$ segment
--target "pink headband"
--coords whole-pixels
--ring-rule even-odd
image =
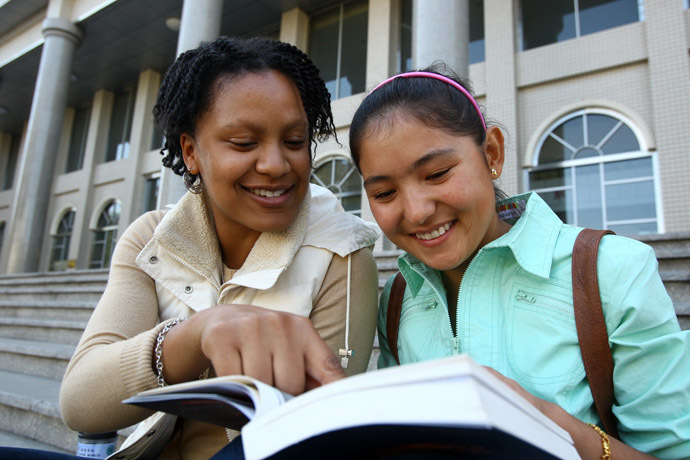
[[[439,74],[430,72],[414,71],[392,76],[379,84],[368,93],[370,94],[390,82],[398,78],[421,77],[431,78],[442,81],[458,89],[462,94],[466,96],[473,106],[478,114],[480,118],[485,131],[487,129],[485,121],[481,111],[477,103],[469,91],[457,82],[449,78]]]

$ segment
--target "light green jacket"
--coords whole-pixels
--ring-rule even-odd
[[[481,249],[464,274],[457,301],[457,334],[453,336],[447,306],[447,298],[440,274],[407,253],[399,258],[398,265],[407,282],[400,322],[398,349],[401,363],[411,363],[463,353],[517,381],[530,393],[555,403],[584,422],[599,423],[581,358],[573,312],[571,269],[572,247],[580,228],[565,225],[537,194],[524,194],[499,203],[499,215],[513,225],[509,232]],[[664,459],[690,458],[690,331],[680,331],[672,303],[659,276],[654,251],[648,246],[632,239],[608,235],[601,240],[598,262],[598,279],[604,313],[614,360],[615,413],[622,440],[633,447]],[[379,368],[396,365],[386,341],[385,322],[392,277],[380,298],[378,329],[381,352],[378,364]]]

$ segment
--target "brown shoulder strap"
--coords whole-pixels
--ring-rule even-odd
[[[398,364],[400,364],[397,342],[401,313],[403,297],[406,286],[406,282],[401,273],[399,271],[396,275],[390,292],[388,304],[386,326],[387,341],[393,356]]]
[[[597,278],[597,256],[600,240],[606,234],[614,234],[610,231],[585,229],[578,235],[573,249],[572,264],[573,297],[575,320],[583,362],[595,404],[605,430],[609,434],[618,438],[616,420],[612,410],[614,400],[613,387],[613,361],[609,344],[607,331],[602,309]]]

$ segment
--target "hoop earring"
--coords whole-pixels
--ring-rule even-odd
[[[202,180],[200,175],[192,175],[189,171],[185,171],[183,175],[183,180],[186,187],[191,193],[196,194],[200,194],[203,190]]]

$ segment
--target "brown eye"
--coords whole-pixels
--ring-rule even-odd
[[[373,196],[375,200],[384,200],[393,196],[394,192],[393,190],[387,190],[389,191],[385,191],[377,193]]]
[[[433,173],[428,176],[427,175],[427,180],[431,180],[438,179],[442,177],[447,173],[449,172],[450,168],[443,170]]]

